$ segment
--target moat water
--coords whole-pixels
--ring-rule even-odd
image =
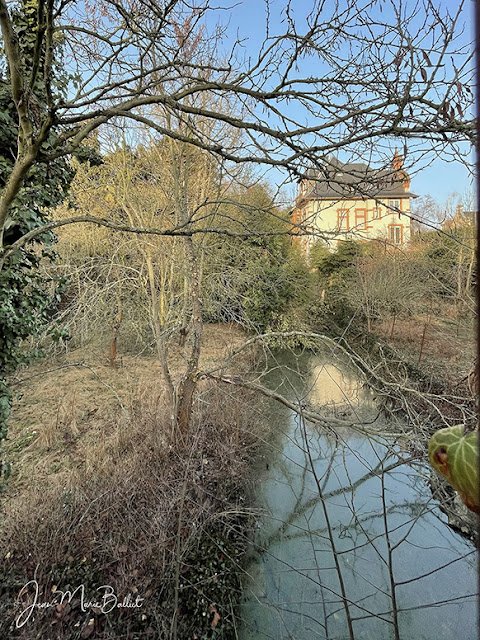
[[[389,425],[377,410],[374,398],[350,369],[333,353],[321,356],[282,354],[272,360],[270,370],[261,383],[300,403],[350,420],[352,415],[369,430],[383,432],[383,436],[365,435],[346,427],[327,432],[324,428],[303,422],[295,413],[273,402],[269,410],[272,429],[269,451],[258,472],[257,505],[261,510],[240,615],[239,640],[288,639],[299,640],[352,638],[347,621],[347,608],[355,639],[449,640],[454,637],[469,640],[477,639],[476,606],[476,556],[474,545],[449,528],[427,484],[430,470],[425,461],[404,462],[411,457],[398,442],[399,425]]]

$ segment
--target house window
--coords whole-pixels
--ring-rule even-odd
[[[396,245],[400,245],[402,244],[403,236],[403,229],[402,225],[393,225],[389,226],[389,239],[391,243]]]
[[[366,228],[366,210],[364,209],[356,209],[355,212],[355,224],[356,230],[361,230]]]
[[[380,213],[380,209],[379,207],[375,207],[373,210],[373,219],[380,219],[381,217]]]
[[[348,218],[348,209],[339,209],[338,212],[338,231],[346,231],[349,229]]]
[[[398,199],[392,199],[388,201],[389,207],[391,213],[398,213],[398,212],[400,209],[400,200]]]

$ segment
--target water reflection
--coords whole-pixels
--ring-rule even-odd
[[[349,404],[353,404],[357,405],[369,397],[359,380],[336,365],[328,363],[323,363],[313,367],[310,377],[309,388],[309,397],[313,405],[321,406],[327,404],[340,405]]]
[[[432,640],[460,637],[464,640],[476,638],[476,617],[475,606],[476,576],[473,546],[448,528],[424,481],[425,468],[421,462],[412,467],[402,461],[407,455],[401,452],[392,438],[371,440],[345,428],[333,435],[304,423],[283,408],[272,406],[272,423],[275,427],[268,470],[264,472],[258,495],[259,505],[266,511],[260,522],[256,538],[257,556],[248,571],[252,578],[247,585],[241,615],[244,622],[240,635],[241,640],[329,638],[356,638],[381,639],[398,637]],[[299,360],[291,356],[267,378],[269,386],[303,403],[332,405],[336,411],[353,411],[364,419],[376,417],[376,410],[372,398],[348,369],[335,360],[303,356]]]

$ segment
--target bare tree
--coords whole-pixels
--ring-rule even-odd
[[[201,189],[191,198],[193,147],[219,160],[226,172],[235,164],[277,166],[293,177],[304,177],[307,164],[321,170],[334,152],[349,153],[352,159],[368,159],[373,153],[388,158],[391,140],[403,143],[409,164],[426,152],[460,158],[459,145],[474,140],[474,126],[468,115],[472,102],[470,57],[462,38],[463,0],[456,5],[453,14],[430,0],[410,6],[393,1],[363,0],[342,4],[318,0],[303,18],[295,17],[296,2],[284,3],[282,31],[272,17],[264,42],[255,56],[243,59],[240,39],[226,53],[215,32],[211,40],[204,25],[214,11],[207,2],[131,0],[56,4],[39,0],[36,55],[28,69],[21,59],[10,3],[0,0],[0,18],[9,82],[17,114],[18,150],[0,197],[0,228],[6,230],[12,205],[34,166],[74,154],[88,137],[105,125],[116,126],[148,127],[152,133],[168,139],[173,217],[159,216],[160,225],[132,189],[119,201],[127,213],[125,219],[114,220],[90,213],[58,219],[30,230],[10,246],[3,242],[3,262],[47,230],[84,222],[144,236],[146,243],[134,240],[145,261],[151,291],[153,328],[162,345],[165,331],[158,282],[168,271],[156,268],[148,239],[182,237],[185,256],[185,290],[189,296],[192,336],[187,364],[176,394],[178,426],[187,428],[198,380],[212,380],[227,388],[244,386],[279,402],[300,417],[294,454],[302,453],[301,462],[289,457],[304,482],[297,498],[315,559],[319,540],[325,540],[329,563],[310,566],[307,577],[321,593],[324,612],[315,614],[327,637],[338,637],[340,630],[330,631],[341,611],[351,640],[364,618],[380,620],[393,629],[394,637],[400,638],[398,590],[411,579],[397,577],[397,548],[408,548],[408,533],[419,520],[417,501],[403,505],[409,514],[400,531],[388,500],[388,474],[402,462],[397,445],[412,435],[405,429],[389,435],[383,449],[375,446],[381,436],[372,420],[349,415],[343,417],[310,403],[307,391],[291,395],[263,383],[225,374],[225,364],[199,371],[199,354],[202,338],[202,301],[201,296],[202,236],[214,233],[244,237],[253,235],[251,228],[217,226],[217,212],[211,201],[204,208]],[[237,350],[231,359],[253,343],[275,338],[301,338],[309,345],[326,344],[335,356],[345,354],[387,407],[398,401],[408,420],[424,427],[429,409],[437,421],[444,422],[443,407],[459,407],[470,421],[473,413],[455,397],[443,398],[397,380],[384,362],[374,365],[332,339],[309,332],[292,331],[254,337]],[[347,583],[348,561],[366,549],[386,571],[363,597],[354,581]],[[69,92],[58,96],[53,83],[53,51],[63,40],[66,67],[75,70]],[[332,455],[320,471],[304,421],[320,426],[331,439]],[[353,490],[373,478],[380,496],[378,514],[364,513],[353,500]],[[374,463],[351,445],[338,446],[348,437],[341,431],[354,428],[356,434],[370,436]],[[335,524],[335,505],[327,500],[342,496],[350,523]],[[40,76],[44,82],[42,108],[29,89]],[[352,481],[347,455],[352,453],[362,470]],[[322,524],[315,531],[309,508],[319,504]],[[200,39],[210,44],[208,60],[196,55]],[[239,133],[233,143],[225,144],[223,126]],[[435,565],[429,572],[417,573],[411,580],[418,581],[442,568]],[[384,595],[385,609],[364,600]],[[312,502],[300,505],[306,480]],[[337,583],[325,583],[322,573],[333,571]],[[176,553],[177,595],[182,555]],[[367,520],[380,522],[380,530],[367,528]],[[221,108],[213,108],[211,98],[221,96]],[[344,478],[333,486],[342,462]],[[278,528],[281,537],[290,523],[287,519]],[[166,243],[151,243],[158,251],[166,251]],[[43,146],[54,130],[56,136],[47,149]],[[430,500],[423,501],[419,511],[430,510]],[[445,604],[440,597],[426,607]],[[409,398],[423,403],[419,412]],[[181,535],[182,515],[180,511],[177,538]],[[368,571],[360,577],[368,585]],[[341,543],[351,534],[352,544]],[[281,483],[289,487],[289,474]]]
[[[470,57],[460,38],[464,1],[458,2],[453,13],[441,10],[430,0],[408,13],[407,5],[373,0],[358,0],[347,7],[318,1],[303,19],[295,19],[295,3],[287,2],[282,11],[285,27],[283,32],[273,23],[267,30],[267,37],[258,54],[243,60],[240,40],[225,54],[206,62],[189,57],[199,40],[209,40],[208,31],[202,26],[214,11],[207,2],[193,5],[177,0],[155,4],[146,0],[57,5],[39,0],[37,42],[33,64],[27,68],[21,57],[10,5],[0,2],[0,19],[10,86],[18,117],[19,143],[15,163],[0,196],[0,228],[5,229],[10,207],[32,167],[73,153],[89,135],[107,122],[120,118],[148,125],[153,130],[201,148],[232,162],[264,164],[287,168],[292,175],[303,176],[308,162],[319,168],[330,153],[343,150],[358,158],[370,155],[374,148],[381,154],[382,141],[392,137],[412,147],[411,158],[425,150],[452,157],[459,143],[473,140],[473,123],[466,115],[472,102]],[[66,68],[75,69],[69,95],[59,95],[53,87],[54,55],[59,42],[64,42]],[[214,123],[226,123],[244,134],[237,148],[226,149],[217,135],[208,135],[197,126],[198,115]],[[235,108],[226,112],[213,110],[200,98],[207,93],[225,96]],[[152,106],[162,106],[183,128],[174,130],[152,117]],[[44,109],[37,108],[30,89],[39,77],[43,78]],[[60,132],[48,153],[44,144],[53,128]],[[210,46],[217,52],[224,50],[215,33]],[[193,229],[178,229],[179,234],[190,235]]]
[[[236,164],[278,167],[293,177],[304,177],[308,164],[319,170],[330,164],[330,153],[348,153],[353,158],[388,157],[391,139],[403,143],[405,160],[410,165],[426,151],[461,158],[459,145],[474,141],[474,125],[468,114],[472,103],[470,55],[462,34],[464,0],[460,1],[454,12],[442,11],[430,0],[410,11],[402,3],[358,0],[346,7],[319,1],[300,18],[295,2],[286,2],[279,16],[268,16],[265,40],[255,56],[244,58],[239,38],[226,51],[221,29],[207,29],[216,15],[208,2],[191,3],[175,0],[156,3],[145,0],[75,4],[38,1],[35,40],[30,59],[24,59],[17,16],[19,8],[0,2],[0,25],[5,45],[6,82],[15,106],[19,144],[0,196],[1,266],[18,250],[59,226],[76,222],[90,222],[122,231],[183,238],[192,308],[192,350],[178,396],[177,414],[185,425],[190,413],[201,340],[200,266],[193,236],[214,233],[249,236],[250,229],[235,231],[215,227],[186,199],[184,149],[192,146],[219,159],[227,171]],[[83,143],[106,124],[123,125],[140,126],[173,141],[176,224],[148,227],[138,217],[119,222],[88,215],[38,222],[11,245],[5,242],[4,230],[13,224],[8,213],[35,166],[49,164],[78,152]],[[70,79],[62,90],[55,72],[61,54]],[[225,128],[238,134],[225,143]]]

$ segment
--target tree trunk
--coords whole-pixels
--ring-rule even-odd
[[[118,311],[115,319],[113,325],[113,333],[110,348],[110,367],[116,367],[117,341],[118,332],[121,324],[122,318],[122,311],[121,300],[120,297],[117,303],[117,307]]]
[[[396,321],[396,313],[394,313],[393,318],[393,320],[390,335],[390,339],[392,339],[394,334],[394,330]]]
[[[465,293],[471,296],[471,289],[473,272],[475,264],[475,251],[476,250],[472,249],[470,255],[469,264],[467,272],[465,288]]]
[[[197,384],[195,376],[198,369],[203,329],[202,312],[202,303],[200,295],[200,281],[198,269],[198,261],[192,237],[188,237],[184,239],[185,245],[185,250],[189,268],[189,272],[190,292],[192,304],[192,345],[185,373],[180,382],[177,394],[176,419],[178,427],[181,432],[185,432],[189,426],[193,406],[194,396]]]
[[[0,197],[0,247],[3,247],[3,234],[6,221],[12,204],[19,192],[24,182],[26,176],[33,165],[36,158],[35,150],[30,149],[28,153],[23,157],[16,161],[13,169]]]
[[[163,379],[166,386],[171,413],[174,414],[175,402],[175,391],[168,363],[168,358],[167,347],[165,342],[163,321],[164,323],[163,300],[158,301],[155,273],[151,252],[147,247],[145,254],[145,261],[147,266],[147,270],[150,290],[151,308],[151,317],[152,329],[154,334],[157,353],[162,370]]]
[[[456,302],[457,314],[460,315],[462,314],[463,302],[463,271],[464,255],[463,248],[464,247],[460,246],[457,263],[456,268],[457,266],[457,283]]]
[[[371,319],[370,314],[368,311],[366,315],[367,325],[367,332],[370,333],[371,333]]]
[[[422,358],[424,345],[425,341],[426,334],[427,330],[427,322],[424,326],[424,328],[421,341],[420,348],[419,356],[417,364],[419,364]]]

